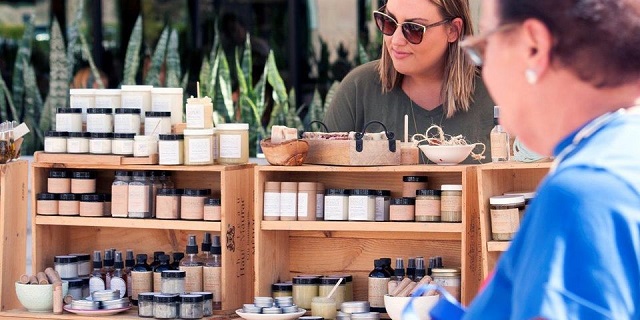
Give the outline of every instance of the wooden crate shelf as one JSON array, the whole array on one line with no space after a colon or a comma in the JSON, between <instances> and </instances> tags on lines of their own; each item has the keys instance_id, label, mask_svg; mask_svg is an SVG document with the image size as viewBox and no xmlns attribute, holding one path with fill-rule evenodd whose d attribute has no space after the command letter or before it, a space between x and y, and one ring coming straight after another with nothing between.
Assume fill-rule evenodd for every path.
<instances>
[{"instance_id":1,"label":"wooden crate shelf","mask_svg":"<svg viewBox=\"0 0 640 320\"><path fill-rule=\"evenodd\" d=\"M475 166L446 166L426 165L370 167L349 167L309 165L295 167L257 166L255 170L255 254L256 278L254 292L255 296L267 296L271 294L271 283L289 280L297 274L327 274L346 273L354 275L354 299L367 300L367 275L373 268L373 260L384 256L389 258L416 256L442 256L446 266L462 268L462 299L466 304L473 298L481 280L480 251L480 239L478 224L475 173ZM264 182L269 181L301 181L322 182L327 188L347 188L390 189L393 197L400 197L402 192L402 177L408 175L423 175L429 177L429 188L439 189L442 184L463 184L463 221L459 223L318 221L262 221Z\"/></svg>"}]
</instances>

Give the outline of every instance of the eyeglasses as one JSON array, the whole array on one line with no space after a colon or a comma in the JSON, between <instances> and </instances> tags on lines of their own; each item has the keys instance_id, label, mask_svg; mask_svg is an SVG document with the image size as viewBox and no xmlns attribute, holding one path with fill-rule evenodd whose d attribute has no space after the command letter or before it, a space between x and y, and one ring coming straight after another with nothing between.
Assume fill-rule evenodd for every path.
<instances>
[{"instance_id":1,"label":"eyeglasses","mask_svg":"<svg viewBox=\"0 0 640 320\"><path fill-rule=\"evenodd\" d=\"M423 36L427 29L441 25L450 21L450 19L445 19L428 25L424 25L413 22L407 22L399 23L392 17L383 12L386 6L383 6L372 13L379 30L385 35L390 36L394 34L398 26L401 26L403 36L404 36L407 41L413 44L419 44L423 41Z\"/></svg>"},{"instance_id":2,"label":"eyeglasses","mask_svg":"<svg viewBox=\"0 0 640 320\"><path fill-rule=\"evenodd\" d=\"M500 25L489 31L477 36L469 36L460 42L460 47L466 52L468 56L474 64L478 66L482 66L484 59L488 38L493 35L515 28L518 25L515 23L510 23L508 24Z\"/></svg>"}]
</instances>

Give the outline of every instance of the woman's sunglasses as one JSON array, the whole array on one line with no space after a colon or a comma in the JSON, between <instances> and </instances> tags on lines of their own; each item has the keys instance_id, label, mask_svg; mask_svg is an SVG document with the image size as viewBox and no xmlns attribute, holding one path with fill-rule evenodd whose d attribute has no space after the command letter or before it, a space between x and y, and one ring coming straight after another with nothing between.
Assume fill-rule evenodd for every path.
<instances>
[{"instance_id":1,"label":"woman's sunglasses","mask_svg":"<svg viewBox=\"0 0 640 320\"><path fill-rule=\"evenodd\" d=\"M428 25L424 25L413 22L404 22L400 24L392 17L384 13L385 6L382 6L381 8L373 12L374 19L379 30L386 36L392 36L399 25L401 27L402 33L408 42L414 44L418 44L422 42L425 31L430 28L444 24L450 21L450 19L445 19Z\"/></svg>"}]
</instances>

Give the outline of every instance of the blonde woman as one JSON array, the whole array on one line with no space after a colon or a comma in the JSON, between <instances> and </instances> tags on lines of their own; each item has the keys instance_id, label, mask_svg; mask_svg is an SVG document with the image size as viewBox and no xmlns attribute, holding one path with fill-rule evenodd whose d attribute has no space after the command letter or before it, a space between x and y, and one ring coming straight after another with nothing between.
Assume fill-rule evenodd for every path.
<instances>
[{"instance_id":1,"label":"blonde woman","mask_svg":"<svg viewBox=\"0 0 640 320\"><path fill-rule=\"evenodd\" d=\"M324 118L325 123L330 131L361 131L366 123L372 120L382 121L398 138L404 136L404 116L408 115L408 134L423 133L433 124L441 126L447 135L463 135L469 143L481 142L488 146L484 161L491 161L489 150L489 134L493 126L493 103L479 77L478 70L460 48L459 43L463 37L473 33L467 0L390 0L373 14L376 25L383 34L382 58L358 67L350 72L341 84ZM367 131L379 131L382 127L372 125Z\"/></svg>"}]
</instances>

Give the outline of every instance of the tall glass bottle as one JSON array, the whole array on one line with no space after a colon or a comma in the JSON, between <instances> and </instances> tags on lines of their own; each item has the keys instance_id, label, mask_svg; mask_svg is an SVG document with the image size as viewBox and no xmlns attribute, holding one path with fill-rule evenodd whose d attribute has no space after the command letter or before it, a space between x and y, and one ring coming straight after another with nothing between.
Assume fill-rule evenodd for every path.
<instances>
[{"instance_id":1,"label":"tall glass bottle","mask_svg":"<svg viewBox=\"0 0 640 320\"><path fill-rule=\"evenodd\" d=\"M153 260L150 266L152 269L153 271L160 263L159 257L166 253L163 251L154 251L153 256Z\"/></svg>"},{"instance_id":2,"label":"tall glass bottle","mask_svg":"<svg viewBox=\"0 0 640 320\"><path fill-rule=\"evenodd\" d=\"M425 261L424 257L416 257L416 266L414 280L415 282L419 282L427 273L425 266Z\"/></svg>"},{"instance_id":3,"label":"tall glass bottle","mask_svg":"<svg viewBox=\"0 0 640 320\"><path fill-rule=\"evenodd\" d=\"M111 289L110 287L111 279L113 274L114 268L114 260L113 253L111 249L107 249L104 253L103 269L102 271L104 275L104 278L106 289Z\"/></svg>"},{"instance_id":4,"label":"tall glass bottle","mask_svg":"<svg viewBox=\"0 0 640 320\"><path fill-rule=\"evenodd\" d=\"M120 294L120 298L126 297L127 291L126 276L124 270L124 262L122 258L122 252L116 250L115 254L114 265L114 269L112 275L110 279L110 289L119 290Z\"/></svg>"},{"instance_id":5,"label":"tall glass bottle","mask_svg":"<svg viewBox=\"0 0 640 320\"><path fill-rule=\"evenodd\" d=\"M170 264L172 270L178 270L180 265L181 260L185 257L184 252L173 252L172 255L173 262Z\"/></svg>"},{"instance_id":6,"label":"tall glass bottle","mask_svg":"<svg viewBox=\"0 0 640 320\"><path fill-rule=\"evenodd\" d=\"M156 207L155 208L156 201L155 201L158 189L162 188L162 183L160 180L160 172L156 171L151 171L150 176L151 193L150 212L152 217L155 217Z\"/></svg>"},{"instance_id":7,"label":"tall glass bottle","mask_svg":"<svg viewBox=\"0 0 640 320\"><path fill-rule=\"evenodd\" d=\"M153 275L151 267L147 263L147 254L137 254L136 257L136 263L133 268L131 272L132 285L132 289L131 300L134 305L138 305L138 294L140 293L149 292L153 291Z\"/></svg>"},{"instance_id":8,"label":"tall glass bottle","mask_svg":"<svg viewBox=\"0 0 640 320\"><path fill-rule=\"evenodd\" d=\"M94 251L93 256L93 269L89 281L89 288L90 294L95 291L104 290L106 289L105 280L103 276L102 269L103 265L100 251Z\"/></svg>"},{"instance_id":9,"label":"tall glass bottle","mask_svg":"<svg viewBox=\"0 0 640 320\"><path fill-rule=\"evenodd\" d=\"M391 275L385 267L385 262L381 260L376 259L374 262L374 269L369 273L368 284L368 300L372 311L377 312L384 311L384 295L387 294L388 283L390 280Z\"/></svg>"},{"instance_id":10,"label":"tall glass bottle","mask_svg":"<svg viewBox=\"0 0 640 320\"><path fill-rule=\"evenodd\" d=\"M185 292L198 292L202 291L203 266L203 262L198 256L198 248L195 235L189 235L186 247L186 257L180 261L179 270L186 271L186 277Z\"/></svg>"},{"instance_id":11,"label":"tall glass bottle","mask_svg":"<svg viewBox=\"0 0 640 320\"><path fill-rule=\"evenodd\" d=\"M210 248L210 253L209 258L205 262L203 269L203 290L206 292L210 292L214 295L212 301L214 310L220 310L222 306L221 299L222 288L221 285L222 268L220 236L215 235Z\"/></svg>"},{"instance_id":12,"label":"tall glass bottle","mask_svg":"<svg viewBox=\"0 0 640 320\"><path fill-rule=\"evenodd\" d=\"M168 256L170 255L162 254L160 255L159 256L159 263L153 270L153 282L154 292L161 292L161 275L162 271L170 270L171 268L169 261L170 257Z\"/></svg>"},{"instance_id":13,"label":"tall glass bottle","mask_svg":"<svg viewBox=\"0 0 640 320\"><path fill-rule=\"evenodd\" d=\"M135 262L133 250L129 249L127 249L126 253L125 262L125 266L124 273L125 271L125 276L127 296L131 299L132 286L131 271L135 264Z\"/></svg>"},{"instance_id":14,"label":"tall glass bottle","mask_svg":"<svg viewBox=\"0 0 640 320\"><path fill-rule=\"evenodd\" d=\"M494 106L494 127L490 133L491 154L492 162L496 162L509 161L510 157L510 145L509 134L505 131L499 123L499 106Z\"/></svg>"}]
</instances>

